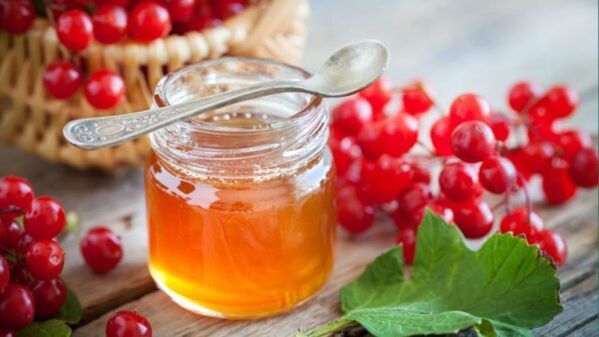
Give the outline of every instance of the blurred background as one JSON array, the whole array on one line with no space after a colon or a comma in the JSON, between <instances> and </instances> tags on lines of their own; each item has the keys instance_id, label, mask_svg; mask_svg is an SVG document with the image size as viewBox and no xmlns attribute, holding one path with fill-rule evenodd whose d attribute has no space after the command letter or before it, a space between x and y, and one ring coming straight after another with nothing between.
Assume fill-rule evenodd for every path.
<instances>
[{"instance_id":1,"label":"blurred background","mask_svg":"<svg viewBox=\"0 0 599 337\"><path fill-rule=\"evenodd\" d=\"M494 110L507 110L507 91L515 81L525 79L538 83L544 89L556 83L566 83L578 91L582 104L574 116L564 124L577 126L597 134L598 15L597 0L549 0L545 1L525 0L488 1L466 0L461 1L443 0L412 1L396 0L356 0L332 1L312 0L311 5L311 19L307 46L302 64L314 71L324 56L338 46L360 38L375 38L386 44L393 55L387 74L396 86L413 79L422 78L435 89L442 107L447 108L453 98L462 93L475 92L489 99Z\"/></svg>"}]
</instances>

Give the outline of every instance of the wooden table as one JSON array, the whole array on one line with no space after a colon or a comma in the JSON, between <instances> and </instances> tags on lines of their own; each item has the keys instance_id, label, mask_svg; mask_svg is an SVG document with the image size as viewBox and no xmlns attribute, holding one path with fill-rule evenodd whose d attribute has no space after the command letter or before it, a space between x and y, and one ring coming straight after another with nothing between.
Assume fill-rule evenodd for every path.
<instances>
[{"instance_id":1,"label":"wooden table","mask_svg":"<svg viewBox=\"0 0 599 337\"><path fill-rule=\"evenodd\" d=\"M324 55L338 45L361 37L375 37L386 43L394 53L389 76L400 83L414 77L424 77L438 89L441 104L446 106L456 94L474 90L488 97L497 109L505 108L505 93L512 81L529 77L544 86L557 82L569 83L581 93L581 108L569 123L593 132L597 132L597 2L589 0L561 1L456 1L447 0L425 1L368 1L350 0L339 2L315 0L313 4L313 24L304 64L313 70ZM84 322L75 332L76 337L104 336L104 327L108 316L118 309L135 309L144 314L153 325L155 336L292 336L298 328L309 329L338 316L338 289L356 277L372 258L393 245L392 227L382 224L360 239L350 239L341 232L337 245L338 257L332 278L318 296L291 313L269 319L232 322L196 316L177 307L162 293L156 290L146 268L146 237L143 183L141 172L132 171L116 177L104 176L95 172L82 172L48 163L6 146L0 146L0 175L17 174L28 178L39 193L53 196L61 200L66 208L77 212L83 220L83 231L91 226L106 225L118 232L124 240L125 258L117 269L105 276L95 276L83 264L78 249L78 233L68 235L63 242L67 252L67 263L63 276L78 295L84 308ZM565 236L570 248L569 262L558 272L563 285L560 296L565 310L548 325L535 331L542 336L597 335L598 312L597 303L597 191L582 191L576 200L564 206L548 208L540 200L537 205L547 225Z\"/></svg>"}]
</instances>

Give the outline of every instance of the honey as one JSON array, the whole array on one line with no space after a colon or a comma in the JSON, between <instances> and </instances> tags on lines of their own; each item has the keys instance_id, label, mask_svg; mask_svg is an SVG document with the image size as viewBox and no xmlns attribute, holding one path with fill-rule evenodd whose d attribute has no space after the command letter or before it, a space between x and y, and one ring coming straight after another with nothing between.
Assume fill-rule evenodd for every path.
<instances>
[{"instance_id":1,"label":"honey","mask_svg":"<svg viewBox=\"0 0 599 337\"><path fill-rule=\"evenodd\" d=\"M307 299L323 286L332 268L335 225L334 204L334 171L330 154L326 146L328 115L319 98L295 94L252 101L208 114L200 119L183 122L150 135L154 152L147 163L145 175L149 239L149 266L151 274L158 286L180 305L192 311L205 315L230 318L250 318L266 316L289 310ZM181 94L181 89L186 88L195 95L215 89L214 79L221 90L223 83L239 83L233 79L260 78L282 76L306 76L304 72L281 64L247 59L224 59L180 71L177 77L162 81L158 88L157 105L170 104L168 87L175 87L174 93Z\"/></svg>"}]
</instances>

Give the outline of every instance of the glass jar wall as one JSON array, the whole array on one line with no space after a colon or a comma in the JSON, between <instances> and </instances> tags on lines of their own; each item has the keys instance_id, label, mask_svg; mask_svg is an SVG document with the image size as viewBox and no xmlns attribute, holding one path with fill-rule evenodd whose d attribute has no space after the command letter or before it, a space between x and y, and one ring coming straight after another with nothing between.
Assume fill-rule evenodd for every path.
<instances>
[{"instance_id":1,"label":"glass jar wall","mask_svg":"<svg viewBox=\"0 0 599 337\"><path fill-rule=\"evenodd\" d=\"M152 276L162 290L183 307L204 315L232 318L250 318L275 314L292 308L313 295L325 282L332 268L335 221L333 200L334 178L331 156L326 144L328 133L328 112L320 97L294 93L266 97L223 108L183 122L177 122L150 135L153 153L146 167L146 189L149 235L149 265ZM304 78L309 75L301 69L278 63L252 59L225 58L187 67L162 79L155 92L155 106L166 106L265 81L294 78Z\"/></svg>"}]
</instances>

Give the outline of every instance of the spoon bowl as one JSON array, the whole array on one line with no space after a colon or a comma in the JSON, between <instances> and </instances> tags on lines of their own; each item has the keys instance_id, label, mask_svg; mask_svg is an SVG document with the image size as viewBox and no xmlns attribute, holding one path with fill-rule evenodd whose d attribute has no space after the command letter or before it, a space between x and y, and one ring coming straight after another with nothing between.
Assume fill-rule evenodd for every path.
<instances>
[{"instance_id":1,"label":"spoon bowl","mask_svg":"<svg viewBox=\"0 0 599 337\"><path fill-rule=\"evenodd\" d=\"M131 140L180 120L184 120L197 115L240 102L260 97L288 92L302 92L325 97L338 97L347 96L359 91L374 82L384 71L388 64L388 51L381 43L374 40L364 40L346 46L338 50L330 56L314 75L307 79L264 82L243 88L229 91L205 97L192 101L151 110L121 115L80 119L67 123L63 129L63 133L68 142L77 147L88 150L112 146Z\"/></svg>"},{"instance_id":2,"label":"spoon bowl","mask_svg":"<svg viewBox=\"0 0 599 337\"><path fill-rule=\"evenodd\" d=\"M304 82L304 86L326 97L341 97L353 94L370 85L384 72L388 65L388 51L381 43L375 40L365 40L343 47L330 56L314 75Z\"/></svg>"}]
</instances>

